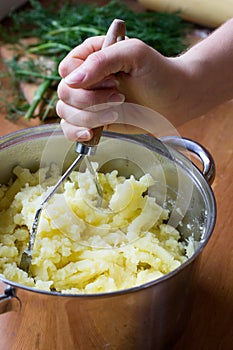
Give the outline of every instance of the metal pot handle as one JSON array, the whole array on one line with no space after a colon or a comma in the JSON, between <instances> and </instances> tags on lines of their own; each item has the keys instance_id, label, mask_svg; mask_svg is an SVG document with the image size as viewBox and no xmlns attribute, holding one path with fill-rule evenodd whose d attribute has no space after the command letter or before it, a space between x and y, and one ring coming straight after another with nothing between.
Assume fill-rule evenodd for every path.
<instances>
[{"instance_id":1,"label":"metal pot handle","mask_svg":"<svg viewBox=\"0 0 233 350\"><path fill-rule=\"evenodd\" d=\"M16 293L14 288L10 286L8 286L7 288L6 286L5 293L1 295L0 296L0 314L2 314L11 311L19 311L21 308L21 303L20 299L16 296Z\"/></svg>"},{"instance_id":2,"label":"metal pot handle","mask_svg":"<svg viewBox=\"0 0 233 350\"><path fill-rule=\"evenodd\" d=\"M201 171L203 175L210 185L211 184L212 184L214 180L215 176L215 163L213 158L209 151L203 146L197 142L190 139L176 136L167 136L160 138L161 141L170 146L172 146L178 148L184 148L198 156L202 163L203 167Z\"/></svg>"}]
</instances>

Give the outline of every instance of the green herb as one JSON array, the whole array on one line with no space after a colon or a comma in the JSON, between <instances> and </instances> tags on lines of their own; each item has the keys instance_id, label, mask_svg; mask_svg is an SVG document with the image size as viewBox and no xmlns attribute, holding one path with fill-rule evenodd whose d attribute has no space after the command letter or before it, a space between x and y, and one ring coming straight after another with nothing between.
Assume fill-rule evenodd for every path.
<instances>
[{"instance_id":1,"label":"green herb","mask_svg":"<svg viewBox=\"0 0 233 350\"><path fill-rule=\"evenodd\" d=\"M43 99L48 88L56 90L60 78L57 72L57 68L59 63L66 54L74 47L84 41L87 37L104 34L114 18L120 18L126 21L128 36L139 38L166 56L175 56L185 49L184 38L191 25L180 18L178 14L171 14L150 12L136 13L130 9L120 1L114 0L109 2L107 5L100 7L94 4L71 3L67 3L57 9L56 1L49 7L44 8L38 0L30 0L31 9L13 12L11 16L12 20L11 28L6 30L2 25L1 29L1 35L4 42L18 43L21 38L35 37L39 39L35 45L24 45L25 52L35 54L39 57L42 56L48 56L53 62L53 68L50 70L46 68L39 62L33 62L29 59L27 62L20 63L18 54L10 64L12 74L14 77L15 81L36 81L40 85L36 94L35 103ZM26 118L30 119L33 115L36 107L34 104L26 114Z\"/></svg>"},{"instance_id":2,"label":"green herb","mask_svg":"<svg viewBox=\"0 0 233 350\"><path fill-rule=\"evenodd\" d=\"M43 97L45 93L49 87L51 83L51 81L47 79L41 83L37 89L34 94L34 97L32 103L30 107L25 115L25 119L27 120L31 118L33 116L34 112L38 105L41 101L42 95Z\"/></svg>"}]
</instances>

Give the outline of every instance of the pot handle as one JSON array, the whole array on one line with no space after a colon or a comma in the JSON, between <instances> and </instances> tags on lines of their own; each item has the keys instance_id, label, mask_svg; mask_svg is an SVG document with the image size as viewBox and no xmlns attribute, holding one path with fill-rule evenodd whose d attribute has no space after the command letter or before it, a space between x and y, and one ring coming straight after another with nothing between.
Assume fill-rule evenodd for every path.
<instances>
[{"instance_id":1,"label":"pot handle","mask_svg":"<svg viewBox=\"0 0 233 350\"><path fill-rule=\"evenodd\" d=\"M167 136L160 138L161 141L168 145L173 147L186 149L194 154L198 156L202 163L203 167L201 171L204 177L208 182L210 184L212 184L214 180L215 176L215 163L213 158L209 151L203 146L197 142L190 139L176 136Z\"/></svg>"},{"instance_id":2,"label":"pot handle","mask_svg":"<svg viewBox=\"0 0 233 350\"><path fill-rule=\"evenodd\" d=\"M10 286L7 286L4 294L0 295L0 314L3 314L10 311L19 311L21 308L21 303L20 299L16 296L16 293L14 288Z\"/></svg>"}]
</instances>

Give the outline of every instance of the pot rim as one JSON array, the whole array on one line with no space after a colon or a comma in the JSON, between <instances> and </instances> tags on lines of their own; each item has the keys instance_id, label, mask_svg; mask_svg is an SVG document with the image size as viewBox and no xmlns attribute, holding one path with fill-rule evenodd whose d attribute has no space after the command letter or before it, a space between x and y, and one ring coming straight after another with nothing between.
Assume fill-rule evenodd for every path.
<instances>
[{"instance_id":1,"label":"pot rim","mask_svg":"<svg viewBox=\"0 0 233 350\"><path fill-rule=\"evenodd\" d=\"M109 292L88 294L70 293L63 293L55 291L49 291L41 290L23 285L7 279L0 273L0 281L13 287L29 291L35 293L46 295L65 297L92 298L115 297L124 294L140 291L154 286L174 277L194 261L200 254L209 241L214 229L216 221L216 200L212 189L206 178L204 177L202 172L193 164L199 179L193 178L207 201L206 195L206 191L208 191L209 197L213 211L208 217L208 226L205 238L200 240L200 244L193 255L178 267L172 271L156 279L140 285L131 288ZM35 137L41 138L42 137L47 137L53 135L62 135L63 133L59 124L54 123L52 124L45 124L31 127L16 131L0 137L0 151L15 144L31 140L35 140ZM166 145L165 146L161 140L148 135L137 135L121 134L107 131L103 131L103 136L106 136L114 138L118 138L119 136L124 140L137 143L146 142L146 148L153 148L155 142L161 146L162 148L159 153L157 148L157 152L175 162L187 172L185 165L187 162L191 163L185 156L176 150L172 149L181 159L177 163L177 159L173 157L169 151L170 146ZM205 186L200 183L200 178Z\"/></svg>"}]
</instances>

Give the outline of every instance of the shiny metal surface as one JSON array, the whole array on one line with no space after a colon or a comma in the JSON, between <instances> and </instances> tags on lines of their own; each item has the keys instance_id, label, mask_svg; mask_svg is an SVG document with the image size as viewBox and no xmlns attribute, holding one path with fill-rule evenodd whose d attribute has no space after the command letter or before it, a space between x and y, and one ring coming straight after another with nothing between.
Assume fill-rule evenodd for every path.
<instances>
[{"instance_id":1,"label":"shiny metal surface","mask_svg":"<svg viewBox=\"0 0 233 350\"><path fill-rule=\"evenodd\" d=\"M14 287L9 286L5 288L5 293L2 295L0 295L0 314L2 314L11 311L20 311L21 307L21 303L19 298L16 296L16 292Z\"/></svg>"},{"instance_id":2,"label":"shiny metal surface","mask_svg":"<svg viewBox=\"0 0 233 350\"><path fill-rule=\"evenodd\" d=\"M94 148L98 145L100 138L102 134L103 126L93 129L93 135L92 139L84 144L77 143L75 148L79 155L70 167L61 177L55 185L53 189L40 205L36 212L30 235L29 245L28 246L23 253L21 257L20 268L29 274L31 265L32 255L32 251L40 219L41 213L47 203L50 199L56 192L59 187L60 187L70 174L82 160L84 156L91 155L93 146ZM124 21L117 19L115 19L110 26L107 33L103 44L103 48L115 43L117 39L122 40L122 35L125 36L125 28L126 26ZM99 183L94 170L90 161L87 158L86 163L88 168L93 178L94 183L96 187L98 199L97 206L100 207L103 199L102 189Z\"/></svg>"},{"instance_id":3,"label":"shiny metal surface","mask_svg":"<svg viewBox=\"0 0 233 350\"><path fill-rule=\"evenodd\" d=\"M9 312L1 317L5 317L5 324L7 328L11 327L16 336L8 340L12 349L21 348L25 350L38 349L98 350L105 349L131 350L168 349L181 333L190 316L193 293L193 276L198 270L200 254L209 240L215 224L216 214L215 201L213 193L208 182L200 171L184 156L169 146L153 138L143 135L131 136L115 134L105 132L95 155L100 167L108 161L108 156L114 148L114 153L110 157L132 159L137 147L137 158L132 160L145 172L150 172L153 177L162 178L165 182L166 191L161 187L152 189L158 197L158 201L171 200L171 209L175 212L176 202L185 197L186 206L182 223L178 226L184 240L192 234L199 243L195 253L189 260L176 270L161 278L136 288L112 293L93 295L64 295L54 292L44 292L20 285L0 277L4 283L14 289L16 295L22 306L20 312ZM28 129L0 138L0 161L6 165L0 175L0 183L7 182L10 178L13 167L18 164L35 170L56 159L60 168L67 169L76 156L73 145L64 138L59 127L54 129L54 125L42 126ZM31 315L37 315L31 325L29 321ZM7 300L4 295L0 300L0 304ZM187 188L191 190L186 198ZM28 327L30 327L30 335L28 338ZM175 217L178 224L180 219ZM122 173L125 169L119 169ZM1 329L0 334L5 330Z\"/></svg>"},{"instance_id":4,"label":"shiny metal surface","mask_svg":"<svg viewBox=\"0 0 233 350\"><path fill-rule=\"evenodd\" d=\"M180 138L173 136L169 136L161 138L161 140L172 147L178 148L184 148L193 153L197 155L201 161L203 166L202 173L205 178L208 182L210 184L212 184L214 180L215 176L215 164L214 160L209 152L205 147L194 141L186 138Z\"/></svg>"}]
</instances>

